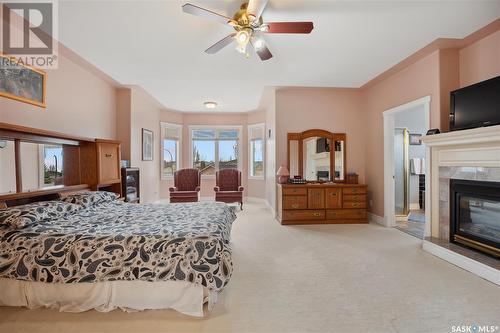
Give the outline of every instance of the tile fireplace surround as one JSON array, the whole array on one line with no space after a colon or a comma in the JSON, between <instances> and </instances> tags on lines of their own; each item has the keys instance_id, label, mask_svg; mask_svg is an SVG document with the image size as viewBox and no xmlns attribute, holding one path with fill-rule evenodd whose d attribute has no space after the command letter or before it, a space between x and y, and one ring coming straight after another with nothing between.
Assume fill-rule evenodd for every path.
<instances>
[{"instance_id":1,"label":"tile fireplace surround","mask_svg":"<svg viewBox=\"0 0 500 333\"><path fill-rule=\"evenodd\" d=\"M426 227L423 245L424 250L433 254L494 283L500 286L500 260L449 242L450 228L450 205L449 201L450 179L458 179L500 182L500 125L495 126L458 131L429 136L425 136L423 140L427 148L427 185L426 202L430 203L426 212Z\"/></svg>"}]
</instances>

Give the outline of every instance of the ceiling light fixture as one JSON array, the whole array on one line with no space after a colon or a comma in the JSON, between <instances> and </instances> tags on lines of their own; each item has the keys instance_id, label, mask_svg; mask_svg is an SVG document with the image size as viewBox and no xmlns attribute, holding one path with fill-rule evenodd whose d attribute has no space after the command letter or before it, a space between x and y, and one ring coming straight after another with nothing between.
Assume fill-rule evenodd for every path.
<instances>
[{"instance_id":1,"label":"ceiling light fixture","mask_svg":"<svg viewBox=\"0 0 500 333\"><path fill-rule=\"evenodd\" d=\"M208 102L204 102L205 107L208 109L214 109L216 108L218 104L216 102L210 101L206 101Z\"/></svg>"},{"instance_id":2,"label":"ceiling light fixture","mask_svg":"<svg viewBox=\"0 0 500 333\"><path fill-rule=\"evenodd\" d=\"M235 37L237 44L236 50L241 53L246 54L246 49L252 35L252 30L248 28L246 28L239 31L238 32Z\"/></svg>"},{"instance_id":3,"label":"ceiling light fixture","mask_svg":"<svg viewBox=\"0 0 500 333\"><path fill-rule=\"evenodd\" d=\"M256 50L258 50L262 49L265 45L265 43L263 39L258 38L253 42L253 46L254 46Z\"/></svg>"}]
</instances>

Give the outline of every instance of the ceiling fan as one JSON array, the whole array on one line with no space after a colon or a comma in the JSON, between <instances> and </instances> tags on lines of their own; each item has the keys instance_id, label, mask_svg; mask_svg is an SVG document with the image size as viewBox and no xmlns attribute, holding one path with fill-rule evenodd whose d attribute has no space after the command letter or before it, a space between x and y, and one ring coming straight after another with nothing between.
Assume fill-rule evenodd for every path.
<instances>
[{"instance_id":1,"label":"ceiling fan","mask_svg":"<svg viewBox=\"0 0 500 333\"><path fill-rule=\"evenodd\" d=\"M233 27L235 31L210 47L205 52L210 54L214 54L235 41L237 45L236 50L248 56L247 49L249 44L253 47L262 61L268 60L273 57L261 36L261 33L304 34L309 34L313 28L313 22L264 22L261 15L269 0L250 0L241 5L240 10L235 13L232 19L230 18L192 4L187 3L182 6L184 12L216 21Z\"/></svg>"}]
</instances>

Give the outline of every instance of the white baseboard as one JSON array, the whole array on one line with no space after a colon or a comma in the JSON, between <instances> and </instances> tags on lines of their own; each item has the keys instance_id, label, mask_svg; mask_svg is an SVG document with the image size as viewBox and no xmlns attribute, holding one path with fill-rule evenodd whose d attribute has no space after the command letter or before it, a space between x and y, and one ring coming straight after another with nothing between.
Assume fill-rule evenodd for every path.
<instances>
[{"instance_id":1,"label":"white baseboard","mask_svg":"<svg viewBox=\"0 0 500 333\"><path fill-rule=\"evenodd\" d=\"M372 222L383 226L387 226L386 225L384 221L384 218L373 213L368 212L368 214L369 222L372 223Z\"/></svg>"},{"instance_id":2,"label":"white baseboard","mask_svg":"<svg viewBox=\"0 0 500 333\"><path fill-rule=\"evenodd\" d=\"M432 254L457 266L481 277L497 285L500 285L500 271L492 267L483 264L453 251L447 249L424 239L423 244L423 250Z\"/></svg>"}]
</instances>

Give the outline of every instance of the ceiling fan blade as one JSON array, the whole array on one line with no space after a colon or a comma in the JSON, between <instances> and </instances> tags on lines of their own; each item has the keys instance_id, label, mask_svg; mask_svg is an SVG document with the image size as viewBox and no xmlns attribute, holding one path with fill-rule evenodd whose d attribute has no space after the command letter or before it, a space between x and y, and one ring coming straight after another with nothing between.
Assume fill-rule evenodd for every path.
<instances>
[{"instance_id":1,"label":"ceiling fan blade","mask_svg":"<svg viewBox=\"0 0 500 333\"><path fill-rule=\"evenodd\" d=\"M232 33L221 40L214 44L206 50L204 51L209 54L214 54L218 52L225 47L232 43L233 40L236 33Z\"/></svg>"},{"instance_id":2,"label":"ceiling fan blade","mask_svg":"<svg viewBox=\"0 0 500 333\"><path fill-rule=\"evenodd\" d=\"M247 14L253 16L257 19L259 19L268 2L268 0L249 0L247 8Z\"/></svg>"},{"instance_id":3,"label":"ceiling fan blade","mask_svg":"<svg viewBox=\"0 0 500 333\"><path fill-rule=\"evenodd\" d=\"M260 47L259 48L255 47L254 43L252 43L252 45L254 48L254 49L262 61L265 61L270 59L274 56L272 54L266 45L264 44Z\"/></svg>"},{"instance_id":4,"label":"ceiling fan blade","mask_svg":"<svg viewBox=\"0 0 500 333\"><path fill-rule=\"evenodd\" d=\"M225 24L232 22L230 18L211 11L197 6L192 4L187 3L182 6L182 10L186 13L202 17Z\"/></svg>"},{"instance_id":5,"label":"ceiling fan blade","mask_svg":"<svg viewBox=\"0 0 500 333\"><path fill-rule=\"evenodd\" d=\"M268 30L262 32L269 33L289 33L304 34L308 34L314 29L313 22L271 22L269 23L264 23L268 26Z\"/></svg>"}]
</instances>

